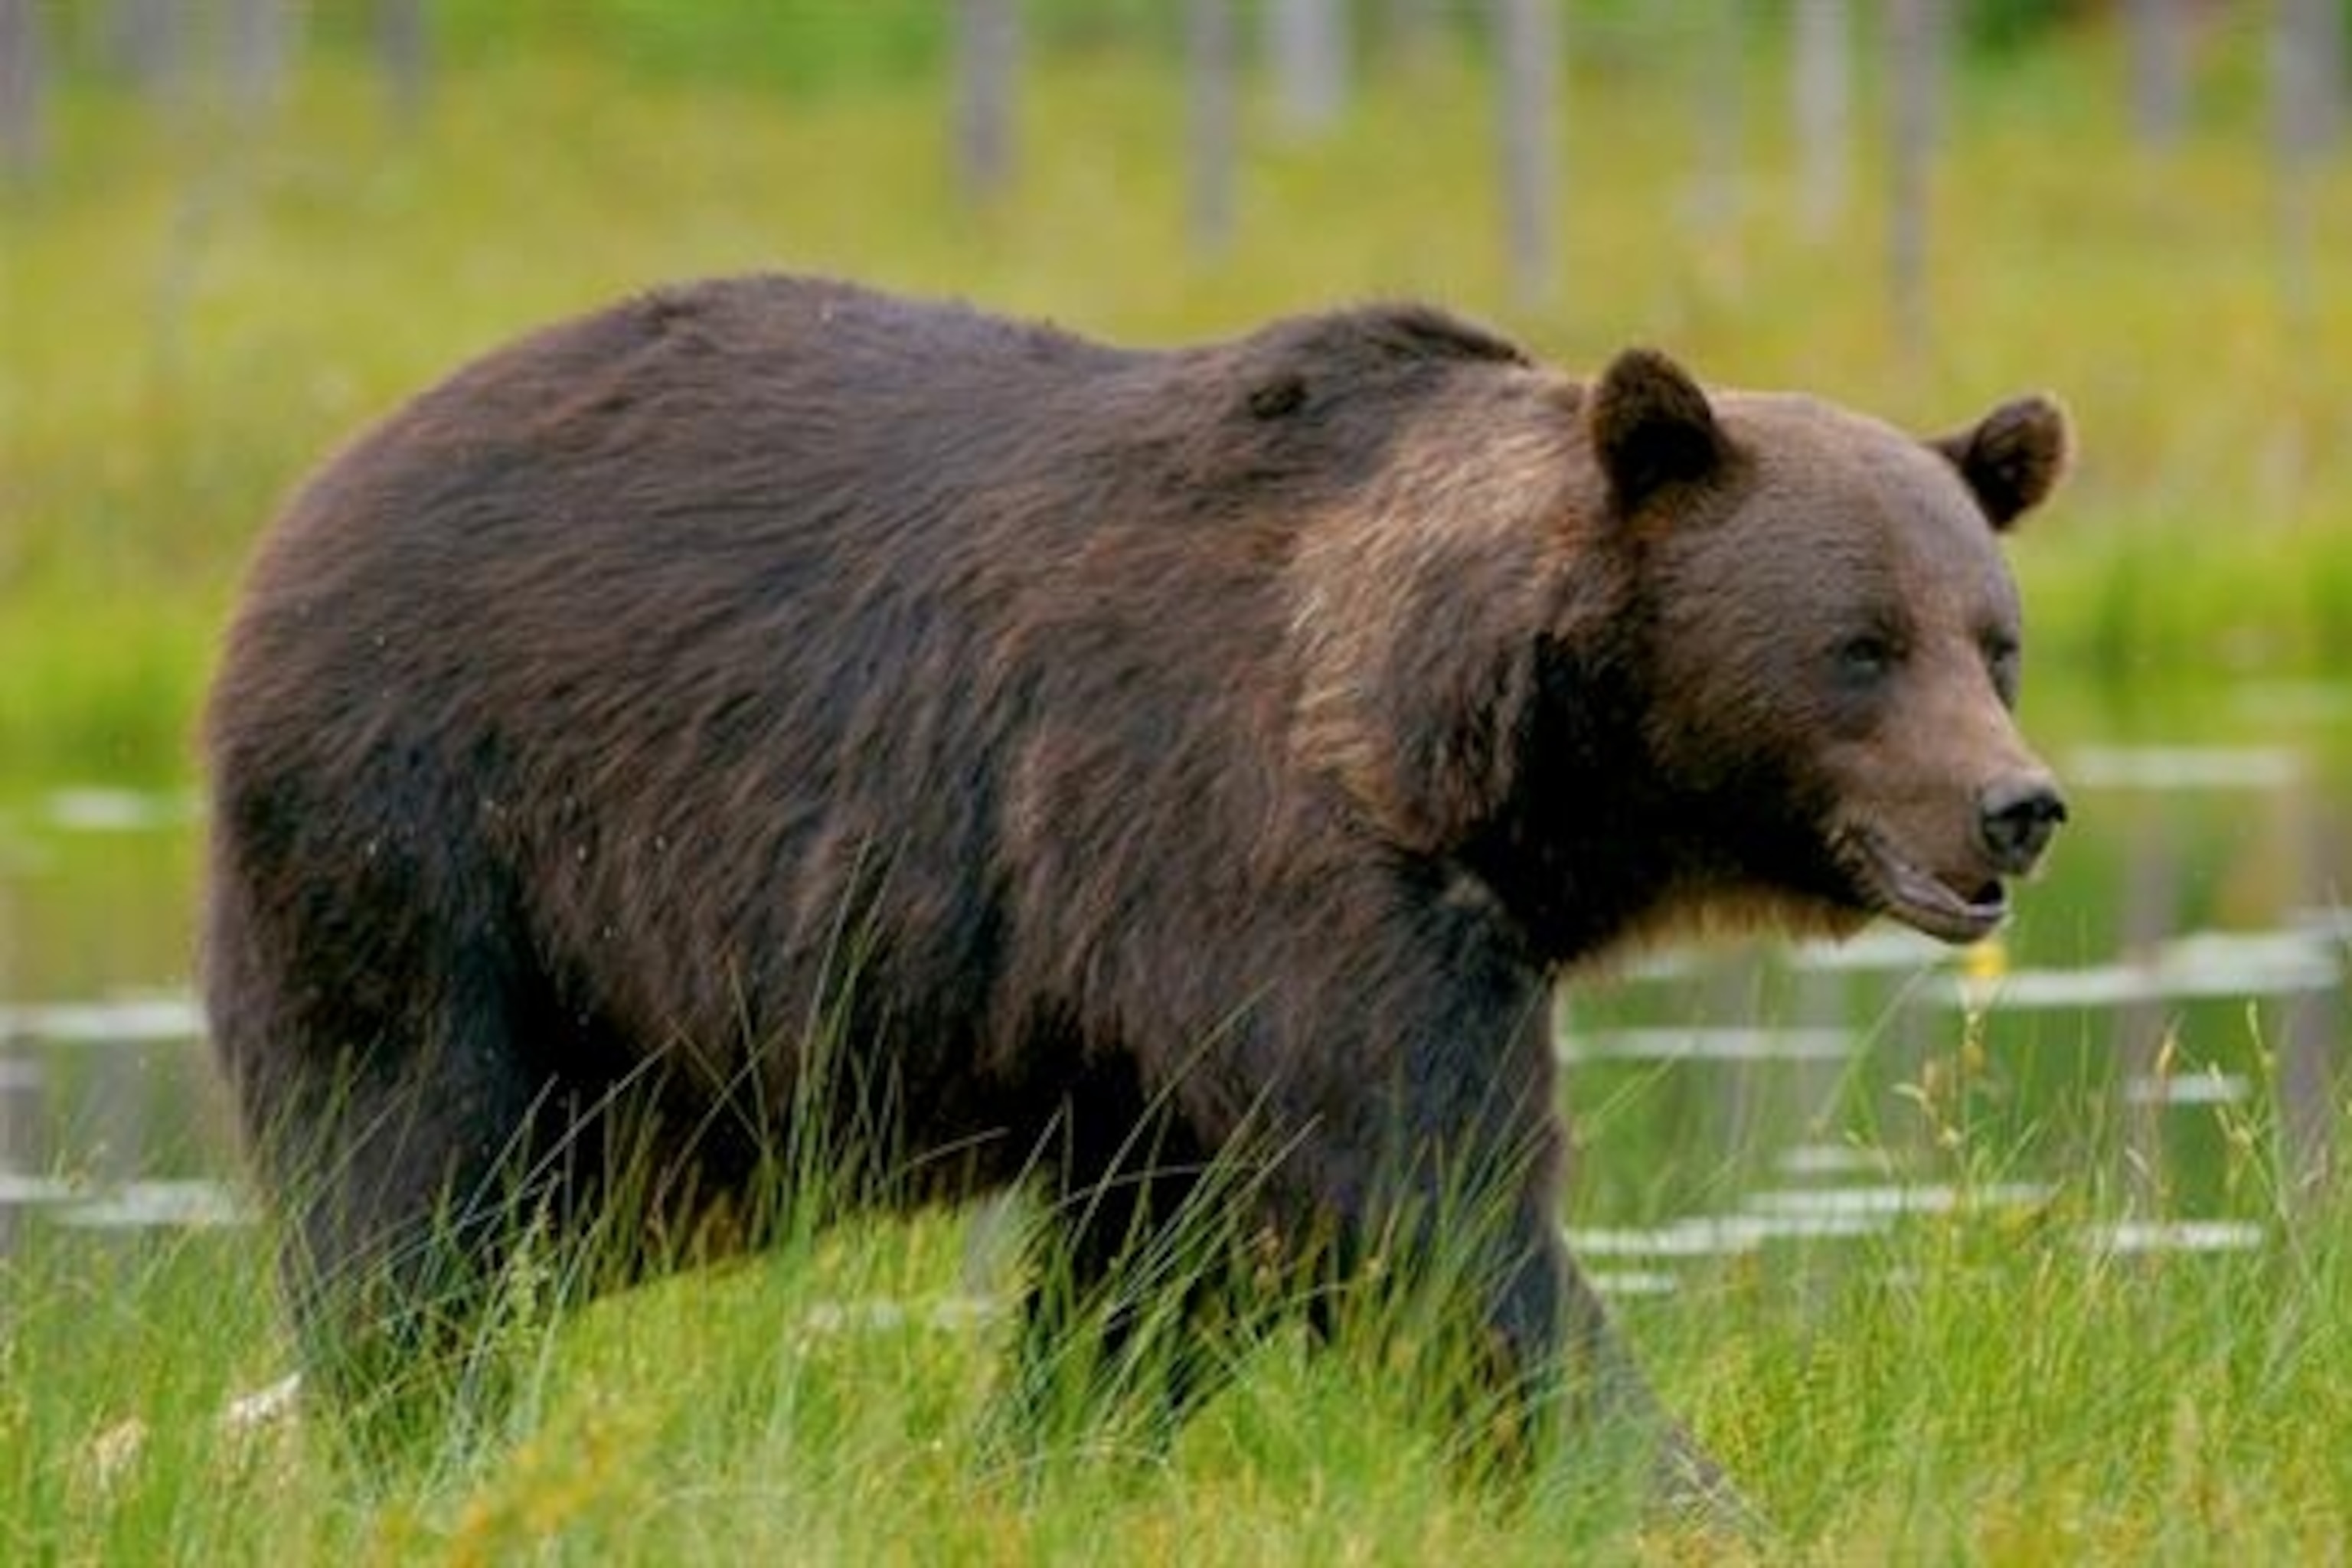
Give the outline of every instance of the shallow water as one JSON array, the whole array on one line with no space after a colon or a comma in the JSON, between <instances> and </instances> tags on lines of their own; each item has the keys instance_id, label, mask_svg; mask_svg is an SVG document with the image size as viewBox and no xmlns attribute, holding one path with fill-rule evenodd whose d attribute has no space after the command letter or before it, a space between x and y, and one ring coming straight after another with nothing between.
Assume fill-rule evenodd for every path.
<instances>
[{"instance_id":1,"label":"shallow water","mask_svg":"<svg viewBox=\"0 0 2352 1568\"><path fill-rule=\"evenodd\" d=\"M2157 721L2117 723L2084 700L2042 735L2074 806L2046 879L2021 891L2017 918L1995 942L1958 954L1902 931L1874 930L1845 944L1662 952L1563 996L1559 1048L1580 1152L1570 1235L1606 1288L1627 1294L1666 1292L1706 1261L1769 1247L1841 1246L1929 1215L2004 1209L2049 1213L2083 1246L2119 1252L2243 1249L2291 1220L2291 1195L2339 1149L2343 1127L2352 819L2352 688L2244 688ZM205 1059L189 973L199 811L194 797L73 782L0 795L0 1251L26 1223L115 1230L234 1224L243 1217L227 1116Z\"/></svg>"},{"instance_id":2,"label":"shallow water","mask_svg":"<svg viewBox=\"0 0 2352 1568\"><path fill-rule=\"evenodd\" d=\"M2329 689L2243 689L2143 736L2086 719L2048 746L2074 806L2046 879L2021 890L2013 923L1992 942L1955 954L1901 931L1875 930L1843 946L1667 952L1566 997L1561 1037L1570 1105L1582 1137L1572 1232L1605 1276L1619 1259L1636 1266L1638 1290L1670 1289L1679 1260L1868 1237L1929 1214L2003 1206L2043 1212L2084 1246L2114 1252L2242 1250L2292 1220L2294 1202L2340 1153L2346 1102L2347 973L2352 941L2343 892L2352 882L2352 710Z\"/></svg>"}]
</instances>

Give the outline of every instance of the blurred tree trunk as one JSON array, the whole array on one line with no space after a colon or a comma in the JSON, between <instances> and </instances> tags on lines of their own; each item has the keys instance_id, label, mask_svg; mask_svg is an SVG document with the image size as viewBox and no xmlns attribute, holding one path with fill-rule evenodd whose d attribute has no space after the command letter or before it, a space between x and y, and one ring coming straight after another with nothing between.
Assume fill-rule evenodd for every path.
<instances>
[{"instance_id":1,"label":"blurred tree trunk","mask_svg":"<svg viewBox=\"0 0 2352 1568\"><path fill-rule=\"evenodd\" d=\"M961 192L970 204L983 206L995 201L1011 183L1014 155L1013 121L1020 30L1015 0L958 0L956 49L959 87L955 129L956 157Z\"/></svg>"},{"instance_id":2,"label":"blurred tree trunk","mask_svg":"<svg viewBox=\"0 0 2352 1568\"><path fill-rule=\"evenodd\" d=\"M1406 72L1416 73L1426 69L1435 56L1441 35L1441 0L1389 0L1385 9L1387 51L1397 66Z\"/></svg>"},{"instance_id":3,"label":"blurred tree trunk","mask_svg":"<svg viewBox=\"0 0 2352 1568\"><path fill-rule=\"evenodd\" d=\"M224 75L230 110L245 117L257 117L276 107L281 95L289 52L289 37L292 20L285 0L232 0L226 14Z\"/></svg>"},{"instance_id":4,"label":"blurred tree trunk","mask_svg":"<svg viewBox=\"0 0 2352 1568\"><path fill-rule=\"evenodd\" d=\"M150 96L169 96L176 91L183 55L182 10L176 0L114 0L109 18L109 61L117 71Z\"/></svg>"},{"instance_id":5,"label":"blurred tree trunk","mask_svg":"<svg viewBox=\"0 0 2352 1568\"><path fill-rule=\"evenodd\" d=\"M40 6L37 0L0 0L0 174L26 179L38 172L44 161L44 89Z\"/></svg>"},{"instance_id":6,"label":"blurred tree trunk","mask_svg":"<svg viewBox=\"0 0 2352 1568\"><path fill-rule=\"evenodd\" d=\"M1930 333L1927 270L1931 172L1936 140L1944 13L1943 0L1888 0L1886 37L1890 150L1887 254L1890 296L1897 340L1907 353L1924 353Z\"/></svg>"},{"instance_id":7,"label":"blurred tree trunk","mask_svg":"<svg viewBox=\"0 0 2352 1568\"><path fill-rule=\"evenodd\" d=\"M1849 0L1797 0L1793 20L1791 93L1800 159L1800 215L1804 235L1816 243L1827 240L1843 216L1848 196L1851 154L1852 58L1852 19Z\"/></svg>"},{"instance_id":8,"label":"blurred tree trunk","mask_svg":"<svg viewBox=\"0 0 2352 1568\"><path fill-rule=\"evenodd\" d=\"M1234 232L1236 145L1235 122L1237 54L1232 0L1186 0L1188 189L1187 230L1195 252L1206 256L1220 256L1229 247Z\"/></svg>"},{"instance_id":9,"label":"blurred tree trunk","mask_svg":"<svg viewBox=\"0 0 2352 1568\"><path fill-rule=\"evenodd\" d=\"M1283 123L1287 130L1307 133L1327 131L1337 121L1345 105L1348 89L1349 37L1344 0L1265 0L1266 42Z\"/></svg>"},{"instance_id":10,"label":"blurred tree trunk","mask_svg":"<svg viewBox=\"0 0 2352 1568\"><path fill-rule=\"evenodd\" d=\"M2313 259L2320 169L2343 132L2347 32L2339 0L2279 0L2272 36L2271 86L2274 151L2279 173L2283 283L2288 310L2295 318L2307 320L2316 305Z\"/></svg>"},{"instance_id":11,"label":"blurred tree trunk","mask_svg":"<svg viewBox=\"0 0 2352 1568\"><path fill-rule=\"evenodd\" d=\"M2179 141L2185 120L2189 10L2187 0L2128 0L2126 17L2129 37L2133 115L2136 132L2144 145L2167 151Z\"/></svg>"},{"instance_id":12,"label":"blurred tree trunk","mask_svg":"<svg viewBox=\"0 0 2352 1568\"><path fill-rule=\"evenodd\" d=\"M2303 164L2316 162L2329 152L2343 133L2346 89L2346 17L2339 0L2279 0L2274 24L2272 78L2277 146L2284 157Z\"/></svg>"},{"instance_id":13,"label":"blurred tree trunk","mask_svg":"<svg viewBox=\"0 0 2352 1568\"><path fill-rule=\"evenodd\" d=\"M430 60L427 27L422 0L376 0L376 43L394 118L403 125L412 127L421 121L425 109Z\"/></svg>"},{"instance_id":14,"label":"blurred tree trunk","mask_svg":"<svg viewBox=\"0 0 2352 1568\"><path fill-rule=\"evenodd\" d=\"M1498 121L1507 251L1513 295L1523 305L1538 305L1552 297L1555 270L1554 240L1559 175L1555 148L1559 91L1559 58L1561 42L1555 0L1492 0L1495 48L1498 57Z\"/></svg>"},{"instance_id":15,"label":"blurred tree trunk","mask_svg":"<svg viewBox=\"0 0 2352 1568\"><path fill-rule=\"evenodd\" d=\"M1736 281L1740 268L1737 249L1744 157L1742 74L1747 0L1708 0L1707 5L1685 6L1685 12L1704 33L1696 44L1699 56L1697 119L1700 130L1698 165L1692 192L1692 217L1704 264L1720 284Z\"/></svg>"}]
</instances>

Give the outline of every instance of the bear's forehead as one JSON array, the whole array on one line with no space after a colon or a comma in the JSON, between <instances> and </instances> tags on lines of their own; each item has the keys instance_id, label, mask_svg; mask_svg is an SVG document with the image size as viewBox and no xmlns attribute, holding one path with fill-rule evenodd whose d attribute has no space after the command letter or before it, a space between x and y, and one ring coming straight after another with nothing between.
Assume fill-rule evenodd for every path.
<instances>
[{"instance_id":1,"label":"bear's forehead","mask_svg":"<svg viewBox=\"0 0 2352 1568\"><path fill-rule=\"evenodd\" d=\"M1801 393L1734 391L1718 394L1715 400L1717 415L1734 439L1757 455L1834 466L1934 458L1922 440L1880 419Z\"/></svg>"},{"instance_id":2,"label":"bear's forehead","mask_svg":"<svg viewBox=\"0 0 2352 1568\"><path fill-rule=\"evenodd\" d=\"M1990 550L1992 531L1955 467L1924 439L1880 420L1797 393L1729 393L1718 399L1718 414L1727 432L1753 465L1762 491L1802 495L1817 504L1831 502L1853 523L1876 525L1925 545L1958 531Z\"/></svg>"},{"instance_id":3,"label":"bear's forehead","mask_svg":"<svg viewBox=\"0 0 2352 1568\"><path fill-rule=\"evenodd\" d=\"M1970 618L1986 611L2013 614L2014 588L1994 531L1955 467L1923 439L1886 423L1795 393L1728 393L1717 398L1717 416L1751 466L1756 482L1735 525L1751 542L1767 533L1793 547L1773 554L1792 554L1839 578L1853 574L1900 597L1918 613Z\"/></svg>"}]
</instances>

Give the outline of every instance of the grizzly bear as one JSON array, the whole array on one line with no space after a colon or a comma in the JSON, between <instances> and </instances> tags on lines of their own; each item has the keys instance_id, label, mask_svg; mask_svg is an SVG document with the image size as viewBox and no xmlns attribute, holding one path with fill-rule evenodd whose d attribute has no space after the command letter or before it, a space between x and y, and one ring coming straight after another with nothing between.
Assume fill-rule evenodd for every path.
<instances>
[{"instance_id":1,"label":"grizzly bear","mask_svg":"<svg viewBox=\"0 0 2352 1568\"><path fill-rule=\"evenodd\" d=\"M1630 350L1586 382L1435 309L1382 305L1284 320L1234 341L1151 353L832 281L768 276L664 289L520 340L420 395L311 479L262 547L208 709L214 805L204 976L213 1037L283 1232L285 1283L314 1380L348 1410L454 1354L519 1247L597 1242L592 1286L773 1237L802 1191L776 1173L822 1169L827 1213L1024 1188L1040 1197L1013 1384L1075 1351L1113 1385L1151 1322L1170 1357L1144 1403L1181 1412L1232 1358L1198 1348L1235 1323L1329 1325L1356 1294L1411 1286L1462 1330L1444 1408L1525 1439L1556 1406L1655 1414L1563 1242L1550 987L1565 973L1638 942L1725 926L1843 933L1880 914L1958 943L1992 931L2065 808L2015 727L2020 605L1995 538L2053 485L2068 444L2059 409L2030 396L1933 441L1800 395L1706 391L1661 353ZM1138 1274L1215 1189L1234 1266ZM1701 1492L1716 1472L1662 1419L1664 1464Z\"/></svg>"}]
</instances>

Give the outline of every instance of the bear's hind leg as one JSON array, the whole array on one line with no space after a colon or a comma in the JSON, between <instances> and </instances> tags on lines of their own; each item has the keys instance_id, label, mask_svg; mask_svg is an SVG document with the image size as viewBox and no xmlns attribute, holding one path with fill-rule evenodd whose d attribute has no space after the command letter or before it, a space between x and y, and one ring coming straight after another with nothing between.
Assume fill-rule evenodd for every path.
<instances>
[{"instance_id":1,"label":"bear's hind leg","mask_svg":"<svg viewBox=\"0 0 2352 1568\"><path fill-rule=\"evenodd\" d=\"M540 1089L497 1055L464 1047L445 1049L393 1085L334 1089L342 1103L331 1116L350 1135L295 1188L281 1261L303 1360L337 1405L364 1456L389 1453L445 1432L453 1419L467 1425L495 1420L506 1403L505 1381L516 1335L531 1328L560 1290L562 1264L553 1247L524 1245L530 1237L549 1241L554 1195L530 1165L525 1135ZM467 1123L452 1127L437 1120L452 1105L466 1108Z\"/></svg>"},{"instance_id":2,"label":"bear's hind leg","mask_svg":"<svg viewBox=\"0 0 2352 1568\"><path fill-rule=\"evenodd\" d=\"M335 1412L337 1426L363 1462L389 1459L447 1434L451 1417L494 1419L502 1401L501 1344L565 1285L560 1262L551 1272L517 1265L561 1254L520 1245L568 1224L562 1104L513 1037L512 968L502 951L448 943L427 960L395 928L346 968L326 963L308 926L278 933L234 918L235 889L217 891L207 988L215 1035L278 1227L281 1273L307 1382ZM376 976L401 975L397 996Z\"/></svg>"}]
</instances>

